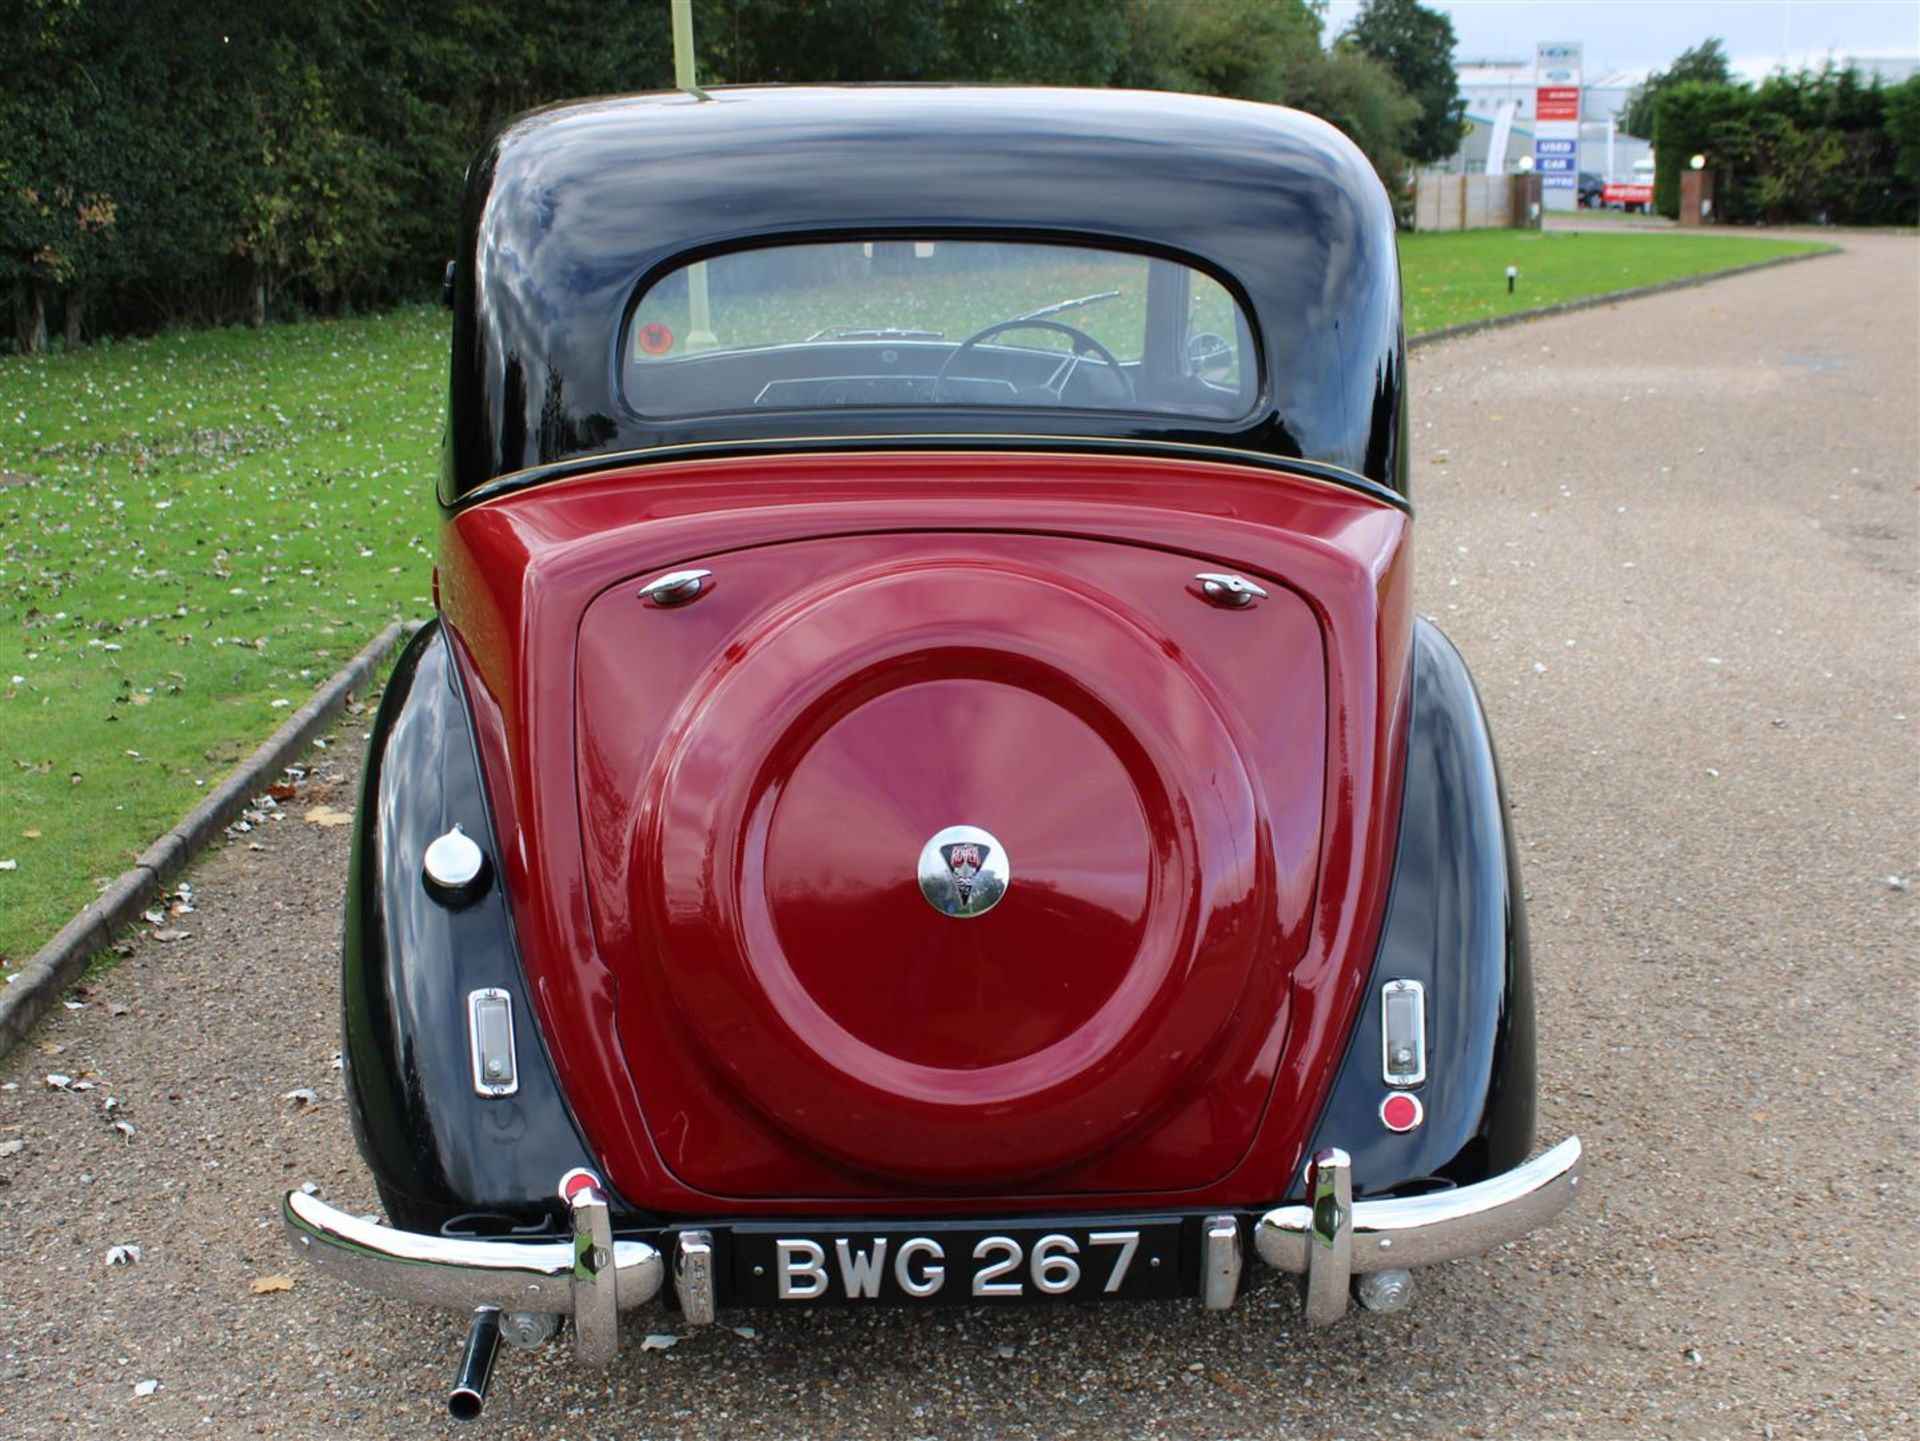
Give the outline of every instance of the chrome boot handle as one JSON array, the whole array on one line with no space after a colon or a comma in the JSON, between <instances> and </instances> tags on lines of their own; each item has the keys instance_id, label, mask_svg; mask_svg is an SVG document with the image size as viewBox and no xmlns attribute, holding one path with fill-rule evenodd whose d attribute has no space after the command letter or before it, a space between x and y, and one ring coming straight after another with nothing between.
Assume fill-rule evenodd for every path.
<instances>
[{"instance_id":1,"label":"chrome boot handle","mask_svg":"<svg viewBox=\"0 0 1920 1441\"><path fill-rule=\"evenodd\" d=\"M1239 575L1220 573L1199 573L1193 578L1201 584L1203 594L1207 600L1226 608L1239 608L1248 605L1255 598L1266 598L1268 593L1265 588Z\"/></svg>"},{"instance_id":2,"label":"chrome boot handle","mask_svg":"<svg viewBox=\"0 0 1920 1441\"><path fill-rule=\"evenodd\" d=\"M669 573L643 585L638 592L641 598L650 600L661 607L670 607L686 603L702 592L704 580L712 574L709 569L689 569Z\"/></svg>"}]
</instances>

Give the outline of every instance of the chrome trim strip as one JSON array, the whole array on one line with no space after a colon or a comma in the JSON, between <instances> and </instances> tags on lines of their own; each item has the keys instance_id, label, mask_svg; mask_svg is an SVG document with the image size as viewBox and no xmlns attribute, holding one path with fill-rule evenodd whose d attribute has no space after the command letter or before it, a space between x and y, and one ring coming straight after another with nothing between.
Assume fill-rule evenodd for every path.
<instances>
[{"instance_id":1,"label":"chrome trim strip","mask_svg":"<svg viewBox=\"0 0 1920 1441\"><path fill-rule=\"evenodd\" d=\"M1351 1204L1351 1269L1355 1274L1433 1264L1480 1254L1517 1238L1553 1219L1571 1203L1584 1176L1584 1153L1578 1137L1571 1137L1513 1171L1450 1191L1408 1198L1364 1199ZM1312 1206L1291 1203L1268 1211L1255 1225L1255 1247L1262 1260L1280 1271L1308 1274L1315 1218Z\"/></svg>"},{"instance_id":2,"label":"chrome trim strip","mask_svg":"<svg viewBox=\"0 0 1920 1441\"><path fill-rule=\"evenodd\" d=\"M1215 1311L1229 1310L1236 1298L1243 1267L1241 1230L1238 1218L1228 1213L1206 1218L1203 1228L1202 1302L1205 1309Z\"/></svg>"},{"instance_id":3,"label":"chrome trim strip","mask_svg":"<svg viewBox=\"0 0 1920 1441\"><path fill-rule=\"evenodd\" d=\"M1351 1162L1348 1153L1335 1147L1316 1152L1310 1168L1303 1308L1308 1325L1319 1327L1333 1324L1345 1314L1352 1273L1353 1205L1351 1194Z\"/></svg>"},{"instance_id":4,"label":"chrome trim strip","mask_svg":"<svg viewBox=\"0 0 1920 1441\"><path fill-rule=\"evenodd\" d=\"M294 1245L308 1261L349 1283L390 1297L466 1310L493 1304L503 1310L574 1314L575 1245L569 1241L522 1242L453 1238L403 1231L343 1212L318 1198L295 1190L283 1198L283 1223ZM614 1242L611 1273L616 1277L621 1310L639 1306L658 1294L665 1271L656 1248L637 1239Z\"/></svg>"}]
</instances>

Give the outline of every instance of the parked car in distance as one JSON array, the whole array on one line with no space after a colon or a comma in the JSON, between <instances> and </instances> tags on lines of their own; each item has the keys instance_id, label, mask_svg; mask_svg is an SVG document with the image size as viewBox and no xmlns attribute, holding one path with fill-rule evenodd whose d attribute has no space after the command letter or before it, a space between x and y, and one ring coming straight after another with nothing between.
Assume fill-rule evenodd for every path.
<instances>
[{"instance_id":1,"label":"parked car in distance","mask_svg":"<svg viewBox=\"0 0 1920 1441\"><path fill-rule=\"evenodd\" d=\"M1577 203L1580 208L1596 209L1604 207L1605 180L1597 173L1582 171L1578 176L1578 186Z\"/></svg>"},{"instance_id":2,"label":"parked car in distance","mask_svg":"<svg viewBox=\"0 0 1920 1441\"><path fill-rule=\"evenodd\" d=\"M346 1091L388 1225L295 1190L283 1219L307 1259L361 1286L473 1313L451 1408L477 1415L499 1337L533 1347L568 1323L583 1361L614 1357L624 1313L664 1305L687 1328L739 1307L1157 1300L1230 1308L1255 1267L1299 1276L1306 1324L1407 1304L1415 1270L1508 1242L1559 1213L1583 1178L1576 1138L1536 1154L1534 994L1517 858L1488 726L1460 655L1414 610L1402 315L1393 208L1365 158L1333 128L1294 111L1211 98L1057 90L856 87L657 94L563 104L509 123L471 170L457 261L437 612L397 663L370 739L349 884L343 966Z\"/></svg>"}]
</instances>

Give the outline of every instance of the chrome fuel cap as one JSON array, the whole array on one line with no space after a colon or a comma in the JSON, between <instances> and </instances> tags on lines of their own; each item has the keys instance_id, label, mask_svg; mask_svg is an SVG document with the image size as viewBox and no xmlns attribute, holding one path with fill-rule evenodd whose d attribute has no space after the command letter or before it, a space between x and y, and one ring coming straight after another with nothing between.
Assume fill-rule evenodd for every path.
<instances>
[{"instance_id":1,"label":"chrome fuel cap","mask_svg":"<svg viewBox=\"0 0 1920 1441\"><path fill-rule=\"evenodd\" d=\"M1010 865L1005 847L990 833L978 827L959 825L940 830L922 847L917 866L919 886L926 901L942 914L962 918L978 916L993 908L1005 894L1010 880Z\"/></svg>"},{"instance_id":2,"label":"chrome fuel cap","mask_svg":"<svg viewBox=\"0 0 1920 1441\"><path fill-rule=\"evenodd\" d=\"M476 898L486 886L487 857L478 844L456 824L449 831L437 837L426 847L422 861L423 874L431 889L443 898L459 905Z\"/></svg>"}]
</instances>

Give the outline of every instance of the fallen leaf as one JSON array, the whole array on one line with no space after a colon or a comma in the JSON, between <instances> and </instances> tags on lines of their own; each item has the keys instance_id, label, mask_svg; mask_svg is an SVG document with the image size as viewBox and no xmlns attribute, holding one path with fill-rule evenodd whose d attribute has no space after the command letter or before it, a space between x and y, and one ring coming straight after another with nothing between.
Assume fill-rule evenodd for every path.
<instances>
[{"instance_id":1,"label":"fallen leaf","mask_svg":"<svg viewBox=\"0 0 1920 1441\"><path fill-rule=\"evenodd\" d=\"M17 870L18 864L16 859L9 858L9 859L0 860L0 871L9 872Z\"/></svg>"},{"instance_id":2,"label":"fallen leaf","mask_svg":"<svg viewBox=\"0 0 1920 1441\"><path fill-rule=\"evenodd\" d=\"M329 805L321 805L306 811L304 818L308 823L324 827L337 827L351 824L353 819L352 812L339 810Z\"/></svg>"},{"instance_id":3,"label":"fallen leaf","mask_svg":"<svg viewBox=\"0 0 1920 1441\"><path fill-rule=\"evenodd\" d=\"M298 1088L283 1094L283 1100L294 1102L297 1107L304 1108L316 1105L318 1100L316 1092L310 1088Z\"/></svg>"},{"instance_id":4,"label":"fallen leaf","mask_svg":"<svg viewBox=\"0 0 1920 1441\"><path fill-rule=\"evenodd\" d=\"M37 839L41 837L42 833L39 829L33 828L28 828L21 832L22 838L33 839Z\"/></svg>"},{"instance_id":5,"label":"fallen leaf","mask_svg":"<svg viewBox=\"0 0 1920 1441\"><path fill-rule=\"evenodd\" d=\"M129 1265L140 1260L142 1256L142 1248L138 1245L129 1243L112 1246L106 1254L106 1265L110 1267L114 1266Z\"/></svg>"},{"instance_id":6,"label":"fallen leaf","mask_svg":"<svg viewBox=\"0 0 1920 1441\"><path fill-rule=\"evenodd\" d=\"M292 1276L281 1274L259 1277L250 1283L251 1294L260 1295L294 1290L295 1281Z\"/></svg>"},{"instance_id":7,"label":"fallen leaf","mask_svg":"<svg viewBox=\"0 0 1920 1441\"><path fill-rule=\"evenodd\" d=\"M136 1128L130 1123L124 1120L113 1121L113 1128L129 1141L137 1134Z\"/></svg>"},{"instance_id":8,"label":"fallen leaf","mask_svg":"<svg viewBox=\"0 0 1920 1441\"><path fill-rule=\"evenodd\" d=\"M293 798L297 792L296 786L289 783L275 783L268 787L267 794L276 801L283 801Z\"/></svg>"},{"instance_id":9,"label":"fallen leaf","mask_svg":"<svg viewBox=\"0 0 1920 1441\"><path fill-rule=\"evenodd\" d=\"M646 1336L640 1348L644 1351L665 1350L677 1345L681 1338L677 1335L669 1333L654 1333Z\"/></svg>"},{"instance_id":10,"label":"fallen leaf","mask_svg":"<svg viewBox=\"0 0 1920 1441\"><path fill-rule=\"evenodd\" d=\"M64 1074L50 1073L45 1076L45 1082L48 1087L53 1088L67 1090L72 1088L72 1078Z\"/></svg>"}]
</instances>

